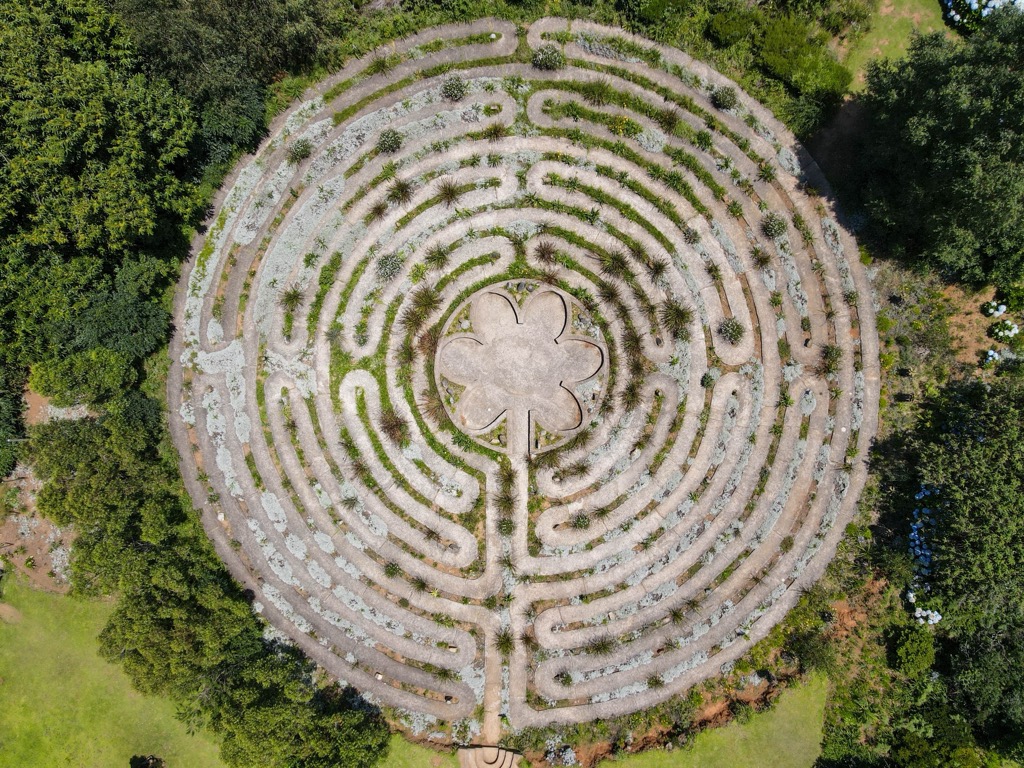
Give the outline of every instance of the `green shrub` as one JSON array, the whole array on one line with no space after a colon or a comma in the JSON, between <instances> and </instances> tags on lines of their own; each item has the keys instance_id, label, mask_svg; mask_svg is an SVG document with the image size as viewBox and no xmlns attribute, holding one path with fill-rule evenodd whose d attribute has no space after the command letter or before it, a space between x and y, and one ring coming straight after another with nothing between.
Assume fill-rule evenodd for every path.
<instances>
[{"instance_id":1,"label":"green shrub","mask_svg":"<svg viewBox=\"0 0 1024 768\"><path fill-rule=\"evenodd\" d=\"M724 111L728 111L736 108L739 102L735 89L729 86L721 86L715 88L711 94L711 102L717 108Z\"/></svg>"},{"instance_id":2,"label":"green shrub","mask_svg":"<svg viewBox=\"0 0 1024 768\"><path fill-rule=\"evenodd\" d=\"M739 4L717 13L712 16L708 27L708 32L712 39L721 47L729 47L745 40L756 39L764 15L756 9Z\"/></svg>"},{"instance_id":3,"label":"green shrub","mask_svg":"<svg viewBox=\"0 0 1024 768\"><path fill-rule=\"evenodd\" d=\"M307 139L303 138L297 140L291 144L287 151L287 158L289 163L293 164L297 164L311 156L313 147L311 142Z\"/></svg>"},{"instance_id":4,"label":"green shrub","mask_svg":"<svg viewBox=\"0 0 1024 768\"><path fill-rule=\"evenodd\" d=\"M891 646L892 654L891 665L900 672L912 678L920 677L931 668L935 661L935 647L932 635L925 627L915 624L910 624L893 632L891 636Z\"/></svg>"},{"instance_id":5,"label":"green shrub","mask_svg":"<svg viewBox=\"0 0 1024 768\"><path fill-rule=\"evenodd\" d=\"M718 332L726 341L733 345L737 345L743 338L745 330L741 323L734 317L724 319L719 325Z\"/></svg>"},{"instance_id":6,"label":"green shrub","mask_svg":"<svg viewBox=\"0 0 1024 768\"><path fill-rule=\"evenodd\" d=\"M465 95L467 91L467 87L465 81L457 75L449 75L444 80L441 87L441 93L444 98L450 101L456 102L462 99Z\"/></svg>"},{"instance_id":7,"label":"green shrub","mask_svg":"<svg viewBox=\"0 0 1024 768\"><path fill-rule=\"evenodd\" d=\"M379 153L392 154L396 152L401 148L403 139L400 133L396 130L392 128L386 128L380 134L377 141L376 148Z\"/></svg>"},{"instance_id":8,"label":"green shrub","mask_svg":"<svg viewBox=\"0 0 1024 768\"><path fill-rule=\"evenodd\" d=\"M565 66L565 57L561 49L556 45L548 43L540 46L533 54L531 61L533 66L537 69L551 71L560 69Z\"/></svg>"},{"instance_id":9,"label":"green shrub","mask_svg":"<svg viewBox=\"0 0 1024 768\"><path fill-rule=\"evenodd\" d=\"M778 238L785 234L787 230L786 222L780 215L774 212L769 212L763 218L761 227L764 234L768 237L773 240Z\"/></svg>"}]
</instances>

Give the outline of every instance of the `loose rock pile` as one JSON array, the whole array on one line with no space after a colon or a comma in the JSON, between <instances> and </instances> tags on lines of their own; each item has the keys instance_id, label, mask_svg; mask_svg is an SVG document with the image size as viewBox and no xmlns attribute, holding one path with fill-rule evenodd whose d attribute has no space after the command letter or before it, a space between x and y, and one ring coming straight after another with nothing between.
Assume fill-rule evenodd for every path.
<instances>
[{"instance_id":1,"label":"loose rock pile","mask_svg":"<svg viewBox=\"0 0 1024 768\"><path fill-rule=\"evenodd\" d=\"M389 708L412 729L440 740L497 742L503 727L518 728L612 717L656 704L731 666L780 619L829 561L865 479L865 453L876 425L878 363L871 295L851 238L836 220L818 170L779 122L715 72L681 54L607 27L545 18L524 32L495 19L430 30L347 66L274 124L271 138L230 180L183 284L171 381L172 425L191 493L224 560L255 595L255 609L331 674ZM476 342L507 348L515 336L507 380L466 351ZM575 355L554 383L521 365L559 359L555 353ZM507 329L528 321L533 311L541 353Z\"/></svg>"}]
</instances>

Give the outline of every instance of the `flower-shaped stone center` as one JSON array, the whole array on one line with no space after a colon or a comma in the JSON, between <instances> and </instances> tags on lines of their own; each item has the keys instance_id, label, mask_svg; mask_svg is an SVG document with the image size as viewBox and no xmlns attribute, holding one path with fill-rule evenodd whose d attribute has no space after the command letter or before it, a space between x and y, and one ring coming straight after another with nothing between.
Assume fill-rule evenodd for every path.
<instances>
[{"instance_id":1,"label":"flower-shaped stone center","mask_svg":"<svg viewBox=\"0 0 1024 768\"><path fill-rule=\"evenodd\" d=\"M440 377L465 389L445 400L453 419L461 429L479 435L495 428L503 414L508 414L505 422L510 452L530 437L529 428L539 425L548 432L565 433L580 427L584 412L572 386L593 377L601 368L606 357L598 341L574 335L570 326L572 299L555 289L528 282L521 292L522 301L510 292L497 287L486 288L470 299L465 307L453 314L445 340L439 345L436 369Z\"/></svg>"}]
</instances>

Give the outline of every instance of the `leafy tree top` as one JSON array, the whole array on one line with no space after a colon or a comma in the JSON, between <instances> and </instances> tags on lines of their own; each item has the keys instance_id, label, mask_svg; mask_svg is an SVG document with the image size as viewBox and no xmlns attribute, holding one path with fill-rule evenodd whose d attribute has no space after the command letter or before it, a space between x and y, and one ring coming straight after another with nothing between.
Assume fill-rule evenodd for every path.
<instances>
[{"instance_id":1,"label":"leafy tree top","mask_svg":"<svg viewBox=\"0 0 1024 768\"><path fill-rule=\"evenodd\" d=\"M174 94L165 83L153 81L140 72L127 39L112 16L95 0L0 0L0 143L4 156L0 168L0 347L0 364L19 366L54 353L60 329L73 322L98 287L112 284L115 272L146 262L145 272L173 269L184 223L197 209L198 194L187 173L188 156L195 129L187 102Z\"/></svg>"},{"instance_id":2,"label":"leafy tree top","mask_svg":"<svg viewBox=\"0 0 1024 768\"><path fill-rule=\"evenodd\" d=\"M865 201L878 232L895 251L933 266L949 277L974 283L993 282L1006 286L1024 278L1024 67L1024 13L1007 8L992 15L985 29L964 42L952 41L939 33L914 38L906 59L875 62L869 68L864 102L870 119L863 150L866 170Z\"/></svg>"}]
</instances>

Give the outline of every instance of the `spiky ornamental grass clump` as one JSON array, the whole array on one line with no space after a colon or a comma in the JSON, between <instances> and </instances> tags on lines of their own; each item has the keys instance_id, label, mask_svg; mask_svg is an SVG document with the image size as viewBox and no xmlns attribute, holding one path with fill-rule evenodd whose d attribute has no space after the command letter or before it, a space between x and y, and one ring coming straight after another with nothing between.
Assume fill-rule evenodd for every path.
<instances>
[{"instance_id":1,"label":"spiky ornamental grass clump","mask_svg":"<svg viewBox=\"0 0 1024 768\"><path fill-rule=\"evenodd\" d=\"M428 416L433 422L439 426L445 426L449 420L443 401L439 393L431 388L422 391L418 404L422 412Z\"/></svg>"},{"instance_id":2,"label":"spiky ornamental grass clump","mask_svg":"<svg viewBox=\"0 0 1024 768\"><path fill-rule=\"evenodd\" d=\"M485 127L482 132L483 137L487 139L490 142L496 142L507 136L507 128L504 123L494 122Z\"/></svg>"},{"instance_id":3,"label":"spiky ornamental grass clump","mask_svg":"<svg viewBox=\"0 0 1024 768\"><path fill-rule=\"evenodd\" d=\"M715 87L711 94L711 102L717 108L724 111L735 109L738 104L738 97L734 88L727 86Z\"/></svg>"},{"instance_id":4,"label":"spiky ornamental grass clump","mask_svg":"<svg viewBox=\"0 0 1024 768\"><path fill-rule=\"evenodd\" d=\"M819 374L826 377L832 376L838 373L842 359L843 351L839 346L828 344L823 347L820 361L818 367Z\"/></svg>"},{"instance_id":5,"label":"spiky ornamental grass clump","mask_svg":"<svg viewBox=\"0 0 1024 768\"><path fill-rule=\"evenodd\" d=\"M395 278L399 273L403 267L404 261L400 255L395 252L388 252L377 258L376 267L377 274L381 281L389 281Z\"/></svg>"},{"instance_id":6,"label":"spiky ornamental grass clump","mask_svg":"<svg viewBox=\"0 0 1024 768\"><path fill-rule=\"evenodd\" d=\"M661 322L666 331L672 335L676 340L688 341L691 336L690 326L694 317L692 309L686 306L676 299L667 299L662 303L659 314Z\"/></svg>"},{"instance_id":7,"label":"spiky ornamental grass clump","mask_svg":"<svg viewBox=\"0 0 1024 768\"><path fill-rule=\"evenodd\" d=\"M287 152L287 158L289 163L295 165L310 157L312 153L313 146L309 139L303 138L292 143Z\"/></svg>"},{"instance_id":8,"label":"spiky ornamental grass clump","mask_svg":"<svg viewBox=\"0 0 1024 768\"><path fill-rule=\"evenodd\" d=\"M301 306L303 299L302 289L296 284L292 284L281 292L279 299L281 306L288 312L293 312Z\"/></svg>"},{"instance_id":9,"label":"spiky ornamental grass clump","mask_svg":"<svg viewBox=\"0 0 1024 768\"><path fill-rule=\"evenodd\" d=\"M495 635L495 647L501 655L507 657L515 650L515 640L511 630L504 628Z\"/></svg>"},{"instance_id":10,"label":"spiky ornamental grass clump","mask_svg":"<svg viewBox=\"0 0 1024 768\"><path fill-rule=\"evenodd\" d=\"M554 263L557 257L557 248L553 242L546 240L539 241L535 247L534 254L535 258L541 263L549 265Z\"/></svg>"},{"instance_id":11,"label":"spiky ornamental grass clump","mask_svg":"<svg viewBox=\"0 0 1024 768\"><path fill-rule=\"evenodd\" d=\"M464 80L457 75L452 74L446 77L443 82L441 88L441 95L446 99L453 102L460 101L465 95L467 91L467 86Z\"/></svg>"},{"instance_id":12,"label":"spiky ornamental grass clump","mask_svg":"<svg viewBox=\"0 0 1024 768\"><path fill-rule=\"evenodd\" d=\"M414 188L413 182L407 179L396 179L392 183L388 190L388 200L396 205L409 203L412 199Z\"/></svg>"},{"instance_id":13,"label":"spiky ornamental grass clump","mask_svg":"<svg viewBox=\"0 0 1024 768\"><path fill-rule=\"evenodd\" d=\"M751 260L757 268L764 269L771 265L771 256L765 249L759 246L754 246L751 251Z\"/></svg>"},{"instance_id":14,"label":"spiky ornamental grass clump","mask_svg":"<svg viewBox=\"0 0 1024 768\"><path fill-rule=\"evenodd\" d=\"M764 234L771 239L774 240L785 234L787 230L785 219L775 212L768 212L764 217L762 221L761 227Z\"/></svg>"},{"instance_id":15,"label":"spiky ornamental grass clump","mask_svg":"<svg viewBox=\"0 0 1024 768\"><path fill-rule=\"evenodd\" d=\"M731 344L736 345L742 340L745 330L741 323L734 317L724 319L719 325L718 330L719 335Z\"/></svg>"},{"instance_id":16,"label":"spiky ornamental grass clump","mask_svg":"<svg viewBox=\"0 0 1024 768\"><path fill-rule=\"evenodd\" d=\"M388 210L388 204L383 200L379 200L370 207L363 221L368 224L381 219L385 216Z\"/></svg>"},{"instance_id":17,"label":"spiky ornamental grass clump","mask_svg":"<svg viewBox=\"0 0 1024 768\"><path fill-rule=\"evenodd\" d=\"M393 443L400 446L409 440L409 429L406 420L396 411L392 408L388 407L381 410L379 417L379 421L382 434Z\"/></svg>"},{"instance_id":18,"label":"spiky ornamental grass clump","mask_svg":"<svg viewBox=\"0 0 1024 768\"><path fill-rule=\"evenodd\" d=\"M533 54L531 61L532 65L537 69L551 71L560 69L565 66L565 57L561 49L556 45L549 43L540 46Z\"/></svg>"},{"instance_id":19,"label":"spiky ornamental grass clump","mask_svg":"<svg viewBox=\"0 0 1024 768\"><path fill-rule=\"evenodd\" d=\"M458 184L454 181L450 179L444 179L437 185L437 196L448 208L455 204L463 193Z\"/></svg>"},{"instance_id":20,"label":"spiky ornamental grass clump","mask_svg":"<svg viewBox=\"0 0 1024 768\"><path fill-rule=\"evenodd\" d=\"M447 249L440 245L435 245L428 250L424 258L425 262L430 269L437 270L443 270L447 265L450 257Z\"/></svg>"},{"instance_id":21,"label":"spiky ornamental grass clump","mask_svg":"<svg viewBox=\"0 0 1024 768\"><path fill-rule=\"evenodd\" d=\"M402 136L398 131L392 128L386 128L380 134L377 141L376 148L377 152L384 154L392 154L398 152L402 145Z\"/></svg>"}]
</instances>

